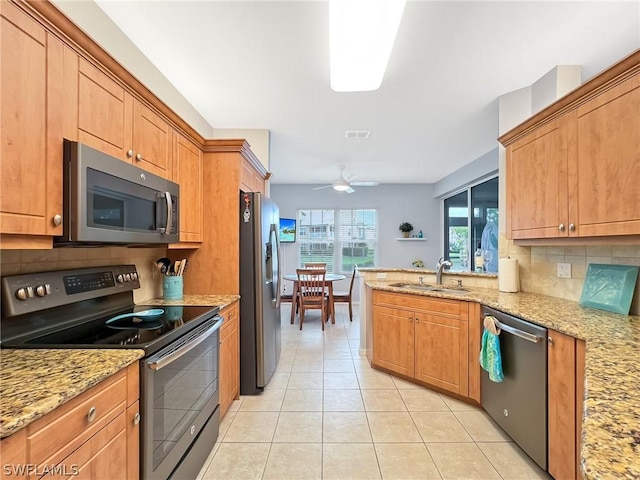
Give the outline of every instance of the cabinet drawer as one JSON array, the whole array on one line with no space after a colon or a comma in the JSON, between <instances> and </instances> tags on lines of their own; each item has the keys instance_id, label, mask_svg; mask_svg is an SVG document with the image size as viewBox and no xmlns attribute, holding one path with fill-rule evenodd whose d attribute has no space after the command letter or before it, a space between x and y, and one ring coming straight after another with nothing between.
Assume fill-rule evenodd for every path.
<instances>
[{"instance_id":1,"label":"cabinet drawer","mask_svg":"<svg viewBox=\"0 0 640 480\"><path fill-rule=\"evenodd\" d=\"M238 303L237 301L232 304L224 308L221 312L221 314L224 318L224 322L220 329L220 334L222 339L228 331L229 332L238 327L239 323L239 314Z\"/></svg>"},{"instance_id":2,"label":"cabinet drawer","mask_svg":"<svg viewBox=\"0 0 640 480\"><path fill-rule=\"evenodd\" d=\"M104 382L96 386L27 427L27 449L30 463L36 463L57 464L126 409L127 391L127 381L126 372L124 370Z\"/></svg>"},{"instance_id":3,"label":"cabinet drawer","mask_svg":"<svg viewBox=\"0 0 640 480\"><path fill-rule=\"evenodd\" d=\"M374 291L373 303L377 305L386 305L408 309L413 311L418 310L435 312L442 315L450 315L463 320L467 320L467 302L429 297L424 296L392 293L380 291Z\"/></svg>"}]
</instances>

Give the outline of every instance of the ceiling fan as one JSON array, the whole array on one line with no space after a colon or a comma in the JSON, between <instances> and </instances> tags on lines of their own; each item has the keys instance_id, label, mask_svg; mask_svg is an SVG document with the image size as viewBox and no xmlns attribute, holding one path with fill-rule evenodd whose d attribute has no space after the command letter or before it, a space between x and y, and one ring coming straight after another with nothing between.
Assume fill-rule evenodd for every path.
<instances>
[{"instance_id":1,"label":"ceiling fan","mask_svg":"<svg viewBox=\"0 0 640 480\"><path fill-rule=\"evenodd\" d=\"M356 177L352 174L345 176L344 171L345 167L341 165L340 170L340 177L334 181L333 181L331 185L326 185L319 187L312 188L314 190L318 190L328 188L332 188L337 191L349 193L353 193L355 191L352 187L356 186L357 187L375 186L379 185L379 182L353 182L349 179Z\"/></svg>"}]
</instances>

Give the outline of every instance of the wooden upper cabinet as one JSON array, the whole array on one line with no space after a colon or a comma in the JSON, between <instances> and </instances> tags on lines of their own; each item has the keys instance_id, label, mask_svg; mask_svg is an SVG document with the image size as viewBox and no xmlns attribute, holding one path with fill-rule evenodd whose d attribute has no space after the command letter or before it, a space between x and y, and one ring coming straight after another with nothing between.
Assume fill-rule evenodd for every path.
<instances>
[{"instance_id":1,"label":"wooden upper cabinet","mask_svg":"<svg viewBox=\"0 0 640 480\"><path fill-rule=\"evenodd\" d=\"M171 153L172 131L167 121L130 94L120 83L107 74L76 54L69 52L64 60L66 97L70 105L75 105L65 112L65 137L83 143L164 178L171 178Z\"/></svg>"},{"instance_id":2,"label":"wooden upper cabinet","mask_svg":"<svg viewBox=\"0 0 640 480\"><path fill-rule=\"evenodd\" d=\"M240 188L246 192L254 192L265 193L265 179L263 175L255 169L249 160L244 159L242 164L241 181Z\"/></svg>"},{"instance_id":3,"label":"wooden upper cabinet","mask_svg":"<svg viewBox=\"0 0 640 480\"><path fill-rule=\"evenodd\" d=\"M566 236L568 231L567 222L567 151L568 125L565 119L555 121L526 136L507 148L507 209L508 227L514 239L525 238L541 238Z\"/></svg>"},{"instance_id":4,"label":"wooden upper cabinet","mask_svg":"<svg viewBox=\"0 0 640 480\"><path fill-rule=\"evenodd\" d=\"M3 0L0 4L1 40L3 47L0 51L1 66L0 73L1 122L0 169L0 234L54 235L62 233L62 226L54 224L54 217L62 214L62 87L63 45L17 7Z\"/></svg>"},{"instance_id":5,"label":"wooden upper cabinet","mask_svg":"<svg viewBox=\"0 0 640 480\"><path fill-rule=\"evenodd\" d=\"M640 159L640 49L501 137L500 142L506 147L507 235L515 240L640 235Z\"/></svg>"},{"instance_id":6,"label":"wooden upper cabinet","mask_svg":"<svg viewBox=\"0 0 640 480\"><path fill-rule=\"evenodd\" d=\"M577 234L585 236L640 234L640 73L621 84L581 106L577 110L577 154L574 174L577 182L576 194L572 199L575 203L577 214L575 222Z\"/></svg>"},{"instance_id":7,"label":"wooden upper cabinet","mask_svg":"<svg viewBox=\"0 0 640 480\"><path fill-rule=\"evenodd\" d=\"M173 149L173 181L180 185L180 242L202 242L203 211L203 157L201 149L179 133L174 132Z\"/></svg>"}]
</instances>

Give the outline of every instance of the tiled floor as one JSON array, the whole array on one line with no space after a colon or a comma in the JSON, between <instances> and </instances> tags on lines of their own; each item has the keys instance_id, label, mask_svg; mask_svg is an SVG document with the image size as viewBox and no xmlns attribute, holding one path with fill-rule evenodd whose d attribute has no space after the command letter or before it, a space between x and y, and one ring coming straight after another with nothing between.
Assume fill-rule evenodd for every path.
<instances>
[{"instance_id":1,"label":"tiled floor","mask_svg":"<svg viewBox=\"0 0 640 480\"><path fill-rule=\"evenodd\" d=\"M522 452L482 410L370 368L365 357L359 355L359 318L349 321L346 305L338 305L336 325L327 324L323 333L318 313L312 312L306 317L303 329L289 323L289 306L282 308L282 352L278 369L262 395L244 396L235 402L221 423L219 439L200 474L202 480L222 479L227 480L273 479L282 480L323 479L514 479L546 479L550 478Z\"/></svg>"}]
</instances>

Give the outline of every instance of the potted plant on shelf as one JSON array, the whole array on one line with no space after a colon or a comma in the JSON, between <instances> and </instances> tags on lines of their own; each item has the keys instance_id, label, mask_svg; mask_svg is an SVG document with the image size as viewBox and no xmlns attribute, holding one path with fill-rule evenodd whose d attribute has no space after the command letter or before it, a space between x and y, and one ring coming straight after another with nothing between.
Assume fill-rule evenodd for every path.
<instances>
[{"instance_id":1,"label":"potted plant on shelf","mask_svg":"<svg viewBox=\"0 0 640 480\"><path fill-rule=\"evenodd\" d=\"M407 222L404 222L400 224L399 229L402 233L404 238L409 238L410 233L413 229L413 225Z\"/></svg>"}]
</instances>

